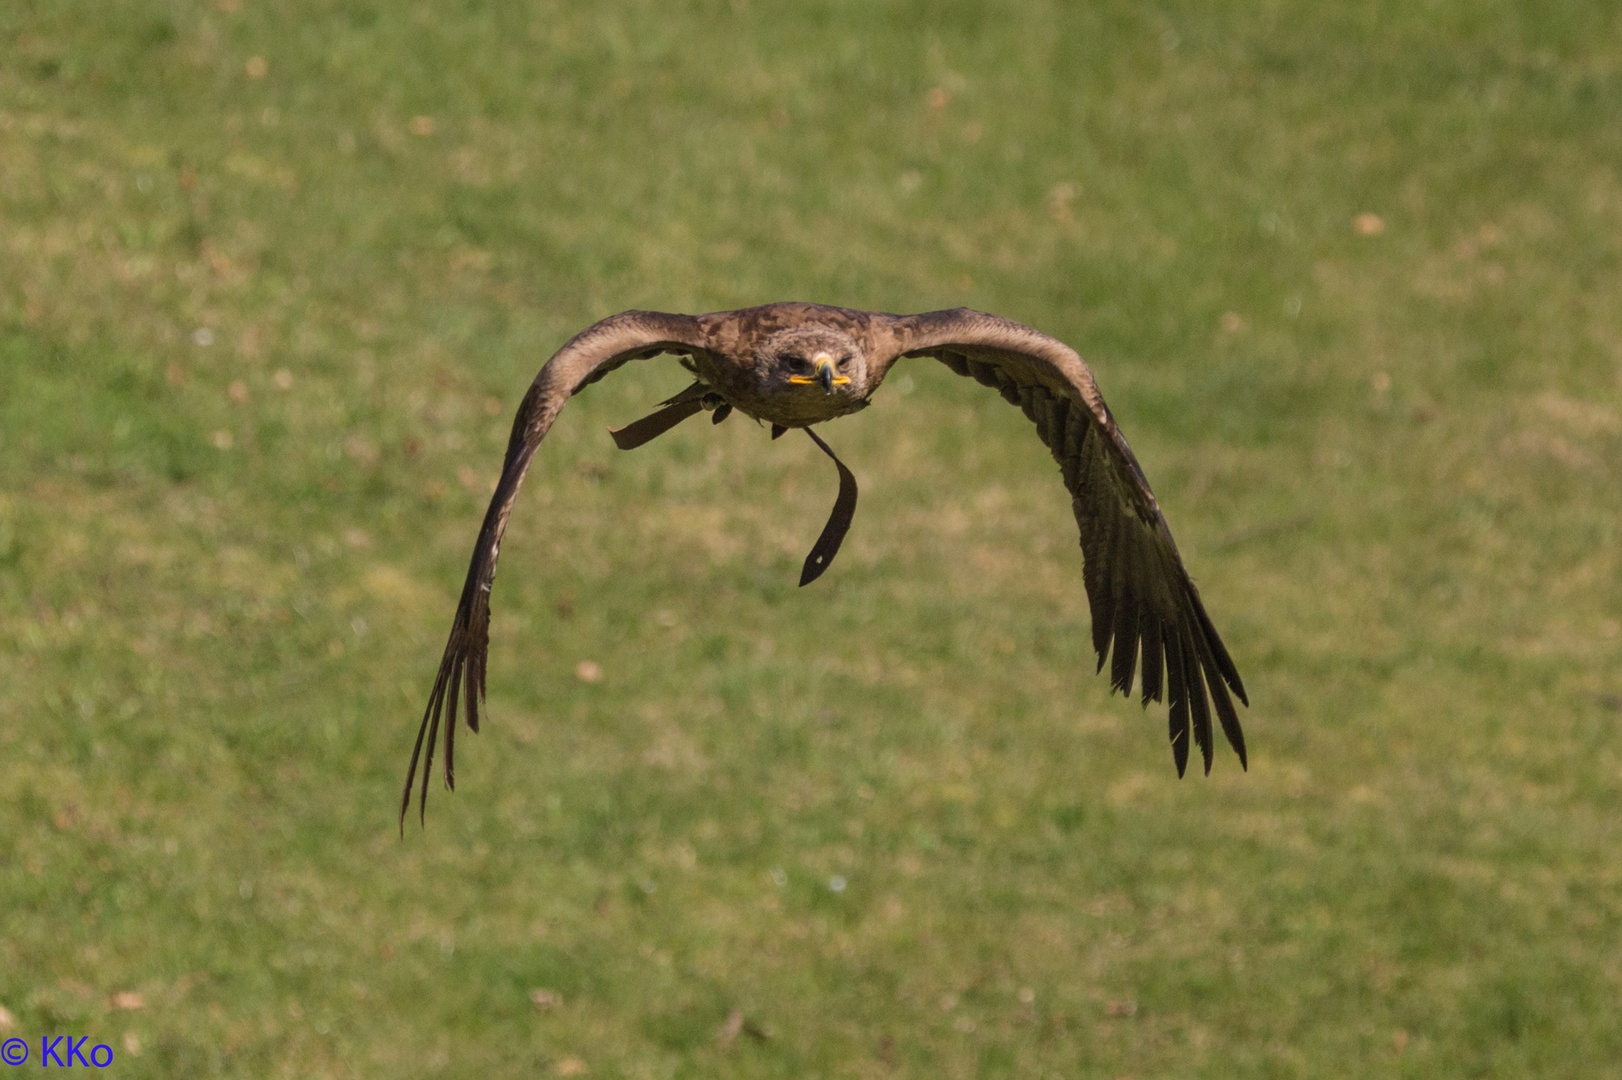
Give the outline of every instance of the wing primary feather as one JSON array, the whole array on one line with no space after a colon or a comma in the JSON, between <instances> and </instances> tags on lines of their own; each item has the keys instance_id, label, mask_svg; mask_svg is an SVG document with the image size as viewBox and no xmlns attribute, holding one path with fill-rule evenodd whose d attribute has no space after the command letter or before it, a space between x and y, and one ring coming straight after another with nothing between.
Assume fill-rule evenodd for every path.
<instances>
[{"instance_id":1,"label":"wing primary feather","mask_svg":"<svg viewBox=\"0 0 1622 1080\"><path fill-rule=\"evenodd\" d=\"M403 837L403 823L408 809L417 768L429 726L430 716L433 714L438 693L438 680L432 692L419 729L419 733L415 743L404 788L400 813L400 830Z\"/></svg>"},{"instance_id":2,"label":"wing primary feather","mask_svg":"<svg viewBox=\"0 0 1622 1080\"><path fill-rule=\"evenodd\" d=\"M464 658L459 657L453 668L451 677L449 709L445 734L445 783L447 790L454 791L454 740L456 725L458 691L463 677Z\"/></svg>"},{"instance_id":3,"label":"wing primary feather","mask_svg":"<svg viewBox=\"0 0 1622 1080\"><path fill-rule=\"evenodd\" d=\"M1130 698L1140 638L1139 600L1135 581L1135 566L1130 571L1124 566L1118 573L1126 579L1117 603L1114 636L1114 652L1111 676L1112 687Z\"/></svg>"},{"instance_id":4,"label":"wing primary feather","mask_svg":"<svg viewBox=\"0 0 1622 1080\"><path fill-rule=\"evenodd\" d=\"M464 657L459 655L453 665L448 687L448 699L445 719L446 723L446 746L449 753L458 711ZM449 774L447 774L447 787L451 786Z\"/></svg>"},{"instance_id":5,"label":"wing primary feather","mask_svg":"<svg viewBox=\"0 0 1622 1080\"><path fill-rule=\"evenodd\" d=\"M451 668L451 699L444 715L444 788L448 791L456 791L456 768L452 757L456 744L456 703L462 692L462 666L466 665L467 657L457 657Z\"/></svg>"},{"instance_id":6,"label":"wing primary feather","mask_svg":"<svg viewBox=\"0 0 1622 1080\"><path fill-rule=\"evenodd\" d=\"M1205 774L1209 774L1213 757L1213 746L1210 709L1202 673L1198 644L1185 618L1182 628L1183 645L1182 649L1186 688L1192 715L1192 723L1195 742L1201 752Z\"/></svg>"},{"instance_id":7,"label":"wing primary feather","mask_svg":"<svg viewBox=\"0 0 1622 1080\"><path fill-rule=\"evenodd\" d=\"M1145 709L1151 700L1159 702L1162 698L1162 674L1164 659L1162 637L1162 625L1152 606L1144 608L1142 615L1142 651L1141 674L1142 704Z\"/></svg>"},{"instance_id":8,"label":"wing primary feather","mask_svg":"<svg viewBox=\"0 0 1622 1080\"><path fill-rule=\"evenodd\" d=\"M436 686L432 710L432 720L428 732L428 738L419 798L419 822L425 825L425 808L435 746L441 715L441 707L443 703L444 687Z\"/></svg>"},{"instance_id":9,"label":"wing primary feather","mask_svg":"<svg viewBox=\"0 0 1622 1080\"><path fill-rule=\"evenodd\" d=\"M1248 764L1242 729L1227 688L1215 669L1215 663L1207 646L1206 652L1207 682L1224 735L1240 760L1242 768L1248 771Z\"/></svg>"},{"instance_id":10,"label":"wing primary feather","mask_svg":"<svg viewBox=\"0 0 1622 1080\"><path fill-rule=\"evenodd\" d=\"M1248 698L1236 668L1204 608L1196 588L1188 582L1188 596L1206 641L1210 643L1214 661L1219 672L1241 702L1248 706Z\"/></svg>"},{"instance_id":11,"label":"wing primary feather","mask_svg":"<svg viewBox=\"0 0 1622 1080\"><path fill-rule=\"evenodd\" d=\"M479 731L478 701L484 694L484 675L487 653L475 655L469 658L466 668L466 722L469 729L475 733Z\"/></svg>"},{"instance_id":12,"label":"wing primary feather","mask_svg":"<svg viewBox=\"0 0 1622 1080\"><path fill-rule=\"evenodd\" d=\"M1108 544L1105 569L1112 606L1113 664L1111 674L1111 687L1129 695L1137 649L1137 599L1136 586L1144 577L1139 564L1138 551L1129 534L1133 524L1128 515L1117 510L1108 522Z\"/></svg>"},{"instance_id":13,"label":"wing primary feather","mask_svg":"<svg viewBox=\"0 0 1622 1080\"><path fill-rule=\"evenodd\" d=\"M1082 535L1084 587L1088 597L1091 616L1093 643L1097 658L1096 672L1102 672L1108 653L1114 626L1113 596L1104 573L1105 556L1097 536L1098 526L1090 517L1088 508L1083 504L1081 495L1072 500Z\"/></svg>"},{"instance_id":14,"label":"wing primary feather","mask_svg":"<svg viewBox=\"0 0 1622 1080\"><path fill-rule=\"evenodd\" d=\"M1170 704L1168 714L1168 733L1179 778L1185 775L1189 751L1189 717L1188 698L1181 644L1174 625L1165 628L1166 661L1170 685Z\"/></svg>"}]
</instances>

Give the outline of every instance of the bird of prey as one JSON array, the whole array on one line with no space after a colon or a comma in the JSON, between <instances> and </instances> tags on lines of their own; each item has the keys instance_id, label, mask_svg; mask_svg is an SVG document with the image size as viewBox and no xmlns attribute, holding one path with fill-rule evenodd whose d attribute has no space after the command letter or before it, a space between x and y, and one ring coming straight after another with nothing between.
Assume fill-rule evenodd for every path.
<instances>
[{"instance_id":1,"label":"bird of prey","mask_svg":"<svg viewBox=\"0 0 1622 1080\"><path fill-rule=\"evenodd\" d=\"M569 340L541 369L517 410L500 478L480 530L447 644L414 747L401 804L402 826L421 760L421 815L443 718L445 784L454 789L454 746L459 694L465 701L465 725L476 733L485 684L490 596L502 536L529 463L562 408L573 395L630 361L674 353L696 380L653 414L611 433L620 449L633 449L705 409L718 424L735 410L771 426L772 437L801 428L839 467L840 491L832 516L803 566L801 586L817 578L830 563L851 521L856 501L856 479L813 429L814 425L864 409L897 359L927 356L996 390L1023 410L1058 463L1078 525L1099 672L1113 646L1111 687L1129 696L1138 668L1143 706L1169 698L1169 738L1179 777L1186 769L1191 737L1209 774L1213 755L1212 710L1243 767L1247 752L1231 694L1248 705L1241 679L1201 602L1143 473L1079 354L1061 341L1008 319L963 308L904 316L793 302L695 316L631 310L599 321Z\"/></svg>"}]
</instances>

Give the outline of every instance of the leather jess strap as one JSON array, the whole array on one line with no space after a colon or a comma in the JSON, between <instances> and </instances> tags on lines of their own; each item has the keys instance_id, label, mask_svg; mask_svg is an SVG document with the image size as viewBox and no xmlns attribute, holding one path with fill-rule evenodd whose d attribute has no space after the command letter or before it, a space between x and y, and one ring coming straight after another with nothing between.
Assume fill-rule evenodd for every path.
<instances>
[{"instance_id":1,"label":"leather jess strap","mask_svg":"<svg viewBox=\"0 0 1622 1080\"><path fill-rule=\"evenodd\" d=\"M839 492L828 522L805 561L799 585L802 587L817 579L830 565L851 525L857 501L858 491L855 477L824 441L811 428L805 428L807 435L836 464L840 479Z\"/></svg>"},{"instance_id":2,"label":"leather jess strap","mask_svg":"<svg viewBox=\"0 0 1622 1080\"><path fill-rule=\"evenodd\" d=\"M829 446L809 427L804 429L811 439L836 465L840 480L839 491L829 519L805 561L799 583L802 587L814 581L827 570L840 548L853 520L858 494L856 478ZM698 396L690 397L685 392L654 412L621 428L609 430L616 446L622 450L630 450L642 446L703 409L702 399ZM775 423L772 432L774 439L783 432ZM717 408L717 422L725 416L720 411L724 405Z\"/></svg>"},{"instance_id":3,"label":"leather jess strap","mask_svg":"<svg viewBox=\"0 0 1622 1080\"><path fill-rule=\"evenodd\" d=\"M669 430L684 420L703 410L701 399L694 398L689 400L674 400L652 413L619 429L610 429L610 433L617 447L622 450L630 450L641 446Z\"/></svg>"}]
</instances>

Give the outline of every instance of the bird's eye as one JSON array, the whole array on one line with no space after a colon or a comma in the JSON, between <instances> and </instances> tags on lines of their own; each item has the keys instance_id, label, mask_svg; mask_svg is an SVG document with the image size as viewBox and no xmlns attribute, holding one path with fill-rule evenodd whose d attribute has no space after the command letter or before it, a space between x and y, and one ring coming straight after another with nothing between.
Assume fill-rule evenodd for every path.
<instances>
[{"instance_id":1,"label":"bird's eye","mask_svg":"<svg viewBox=\"0 0 1622 1080\"><path fill-rule=\"evenodd\" d=\"M795 373L803 374L809 372L809 364L804 358L796 356L790 356L788 359L788 366L791 371Z\"/></svg>"},{"instance_id":2,"label":"bird's eye","mask_svg":"<svg viewBox=\"0 0 1622 1080\"><path fill-rule=\"evenodd\" d=\"M852 357L846 356L839 360L837 365L839 370L844 370L848 368Z\"/></svg>"}]
</instances>

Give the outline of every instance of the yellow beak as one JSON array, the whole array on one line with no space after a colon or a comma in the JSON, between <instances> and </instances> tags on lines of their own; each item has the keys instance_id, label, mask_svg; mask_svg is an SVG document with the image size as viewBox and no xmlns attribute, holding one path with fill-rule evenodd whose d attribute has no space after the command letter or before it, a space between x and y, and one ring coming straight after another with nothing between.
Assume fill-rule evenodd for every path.
<instances>
[{"instance_id":1,"label":"yellow beak","mask_svg":"<svg viewBox=\"0 0 1622 1080\"><path fill-rule=\"evenodd\" d=\"M819 353L813 360L815 376L794 375L789 378L790 383L805 385L821 385L827 394L832 394L834 386L847 384L852 381L848 376L838 375L832 357L826 353Z\"/></svg>"}]
</instances>

